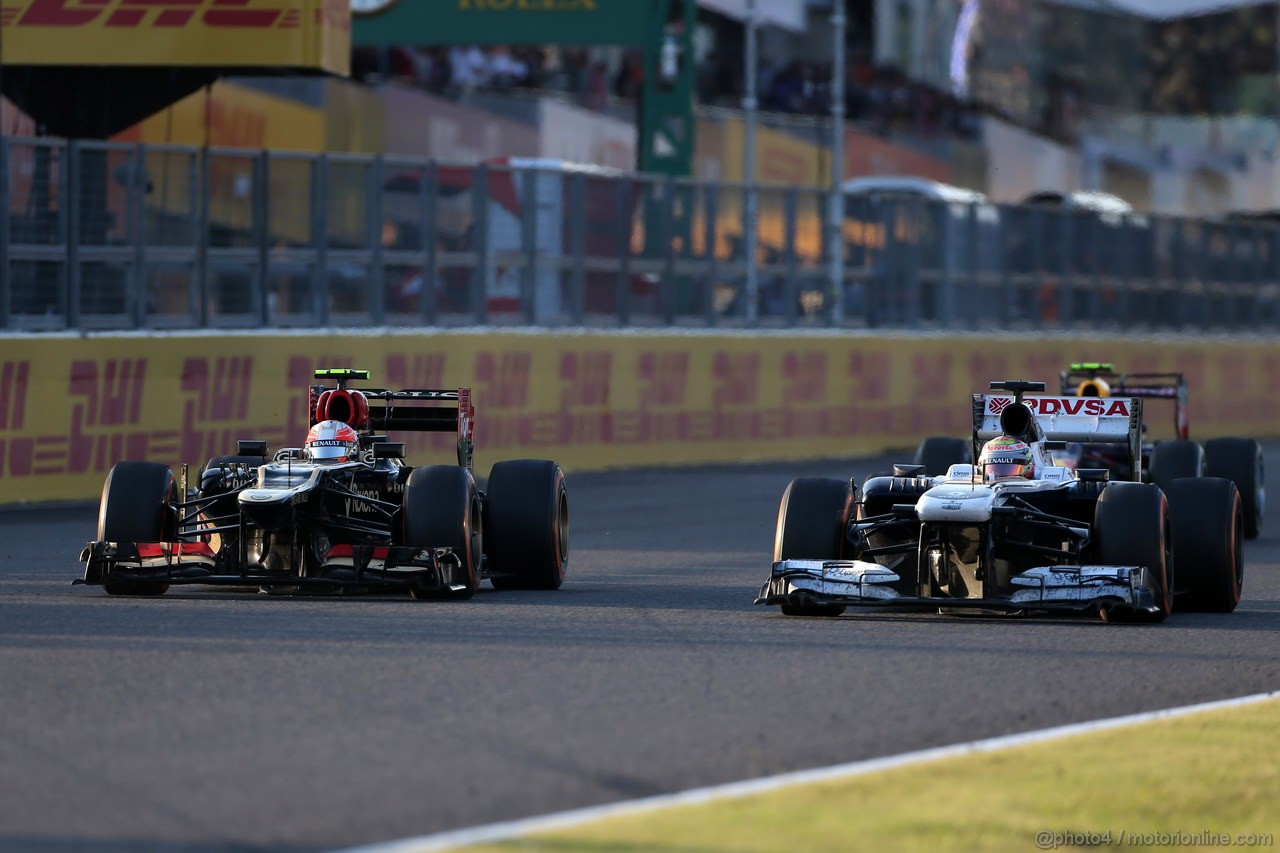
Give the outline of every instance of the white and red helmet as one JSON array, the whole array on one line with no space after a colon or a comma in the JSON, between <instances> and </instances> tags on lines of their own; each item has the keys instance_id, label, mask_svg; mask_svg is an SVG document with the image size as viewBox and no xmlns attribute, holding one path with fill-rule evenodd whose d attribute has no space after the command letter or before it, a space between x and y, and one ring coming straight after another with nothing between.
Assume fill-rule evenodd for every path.
<instances>
[{"instance_id":1,"label":"white and red helmet","mask_svg":"<svg viewBox=\"0 0 1280 853\"><path fill-rule=\"evenodd\" d=\"M312 426L308 433L304 447L304 456L311 461L335 462L351 461L359 458L359 438L357 432L347 423L337 420L324 420Z\"/></svg>"},{"instance_id":2,"label":"white and red helmet","mask_svg":"<svg viewBox=\"0 0 1280 853\"><path fill-rule=\"evenodd\" d=\"M1008 436L1000 436L986 443L981 452L979 459L979 465L985 481L989 483L999 480L1018 477L1032 479L1036 477L1035 459L1030 445L1020 439Z\"/></svg>"}]
</instances>

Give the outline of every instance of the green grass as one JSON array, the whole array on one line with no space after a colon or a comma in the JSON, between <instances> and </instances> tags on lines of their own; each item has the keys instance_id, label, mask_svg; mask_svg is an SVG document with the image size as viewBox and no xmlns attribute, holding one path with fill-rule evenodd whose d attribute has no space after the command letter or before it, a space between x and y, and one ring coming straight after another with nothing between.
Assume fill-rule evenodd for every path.
<instances>
[{"instance_id":1,"label":"green grass","mask_svg":"<svg viewBox=\"0 0 1280 853\"><path fill-rule=\"evenodd\" d=\"M1111 834L1111 846L1127 849L1166 849L1176 845L1130 843L1127 833L1228 833L1271 833L1271 844L1258 844L1255 850L1280 847L1280 700L1070 737L991 753L953 757L838 781L825 782L713 803L641 813L464 849L468 851L535 851L539 853L772 853L776 851L910 850L1004 851L1037 850L1037 832ZM1216 845L1195 846L1183 838L1180 848L1207 849Z\"/></svg>"}]
</instances>

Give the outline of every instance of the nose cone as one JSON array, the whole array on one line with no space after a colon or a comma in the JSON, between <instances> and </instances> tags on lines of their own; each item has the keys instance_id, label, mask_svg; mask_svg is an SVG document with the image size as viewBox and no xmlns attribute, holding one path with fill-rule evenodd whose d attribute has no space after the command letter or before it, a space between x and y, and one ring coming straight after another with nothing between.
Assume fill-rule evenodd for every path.
<instances>
[{"instance_id":1,"label":"nose cone","mask_svg":"<svg viewBox=\"0 0 1280 853\"><path fill-rule=\"evenodd\" d=\"M271 531L278 530L289 525L292 517L292 493L265 489L246 489L237 497L241 513L249 522L258 527Z\"/></svg>"}]
</instances>

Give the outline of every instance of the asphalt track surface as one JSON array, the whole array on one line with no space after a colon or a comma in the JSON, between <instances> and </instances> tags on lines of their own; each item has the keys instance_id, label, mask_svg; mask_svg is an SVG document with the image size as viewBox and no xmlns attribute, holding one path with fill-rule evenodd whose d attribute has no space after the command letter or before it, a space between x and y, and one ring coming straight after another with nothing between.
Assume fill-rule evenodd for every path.
<instances>
[{"instance_id":1,"label":"asphalt track surface","mask_svg":"<svg viewBox=\"0 0 1280 853\"><path fill-rule=\"evenodd\" d=\"M954 617L931 614L858 613L834 620L790 618L751 602L767 574L779 498L792 476L862 476L887 467L884 459L569 475L572 539L570 581L558 592L483 592L467 603L416 602L396 597L277 597L213 588L181 587L156 600L107 597L99 588L73 587L79 549L95 531L95 508L7 511L0 521L0 851L313 851L362 844L1077 722L1268 691L1280 688L1280 511L1272 509L1261 538L1247 543L1244 599L1234 615L1177 614L1158 626L1109 625L1091 619ZM1280 471L1280 447L1268 447L1268 469Z\"/></svg>"}]
</instances>

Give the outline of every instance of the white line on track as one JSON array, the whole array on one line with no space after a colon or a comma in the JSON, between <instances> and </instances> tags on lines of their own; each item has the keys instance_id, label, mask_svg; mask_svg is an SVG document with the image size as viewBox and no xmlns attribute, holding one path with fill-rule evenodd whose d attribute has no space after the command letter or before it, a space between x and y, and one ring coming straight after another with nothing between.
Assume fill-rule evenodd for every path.
<instances>
[{"instance_id":1,"label":"white line on track","mask_svg":"<svg viewBox=\"0 0 1280 853\"><path fill-rule=\"evenodd\" d=\"M684 806L769 792L788 787L847 778L945 758L989 752L1083 734L1210 711L1244 706L1280 698L1279 690L1266 693L1067 725L878 758L659 795L529 818L495 823L400 840L349 848L335 853L432 853L463 846L500 841L527 834L571 827L602 819L645 812L676 806Z\"/></svg>"}]
</instances>

